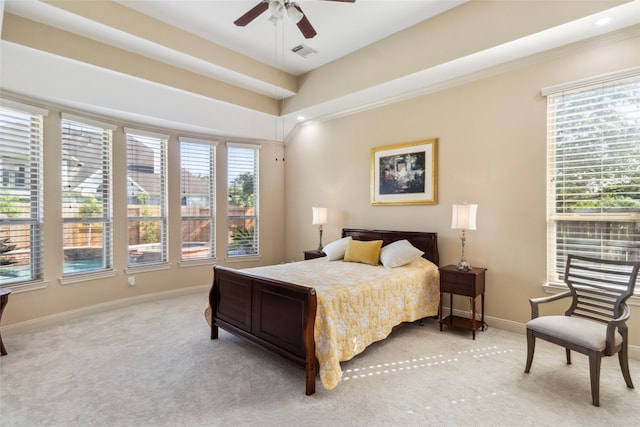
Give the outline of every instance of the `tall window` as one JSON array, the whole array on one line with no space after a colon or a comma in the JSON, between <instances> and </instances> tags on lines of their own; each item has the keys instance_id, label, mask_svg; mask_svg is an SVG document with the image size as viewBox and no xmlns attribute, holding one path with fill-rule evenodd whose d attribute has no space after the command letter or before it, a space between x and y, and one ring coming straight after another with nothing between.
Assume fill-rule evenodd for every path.
<instances>
[{"instance_id":1,"label":"tall window","mask_svg":"<svg viewBox=\"0 0 640 427\"><path fill-rule=\"evenodd\" d=\"M163 263L167 262L167 224L166 179L166 148L168 137L141 131L126 129L127 139L127 176L129 257L128 266L136 266Z\"/></svg>"},{"instance_id":2,"label":"tall window","mask_svg":"<svg viewBox=\"0 0 640 427\"><path fill-rule=\"evenodd\" d=\"M62 188L63 248L64 252L63 275L93 272L112 268L112 226L111 155L112 127L93 123L89 124L84 120L64 115L61 125L62 131Z\"/></svg>"},{"instance_id":3,"label":"tall window","mask_svg":"<svg viewBox=\"0 0 640 427\"><path fill-rule=\"evenodd\" d=\"M640 261L640 74L573 88L549 89L542 92L548 96L548 200L547 204L548 242L548 273L550 281L562 281L567 254L575 254L612 259Z\"/></svg>"},{"instance_id":4,"label":"tall window","mask_svg":"<svg viewBox=\"0 0 640 427\"><path fill-rule=\"evenodd\" d=\"M258 255L258 160L259 146L235 144L228 144L228 168L227 185L228 201L227 205L228 227L228 241L227 254L230 257Z\"/></svg>"},{"instance_id":5,"label":"tall window","mask_svg":"<svg viewBox=\"0 0 640 427\"><path fill-rule=\"evenodd\" d=\"M43 280L43 245L42 230L43 224L42 205L43 201L42 182L42 132L43 116L48 112L29 108L0 106L0 286L18 285L28 281Z\"/></svg>"},{"instance_id":6,"label":"tall window","mask_svg":"<svg viewBox=\"0 0 640 427\"><path fill-rule=\"evenodd\" d=\"M202 141L186 138L180 138L181 168L180 174L181 182L181 201L182 241L181 260L187 260L215 257L215 160L216 148L214 142Z\"/></svg>"}]
</instances>

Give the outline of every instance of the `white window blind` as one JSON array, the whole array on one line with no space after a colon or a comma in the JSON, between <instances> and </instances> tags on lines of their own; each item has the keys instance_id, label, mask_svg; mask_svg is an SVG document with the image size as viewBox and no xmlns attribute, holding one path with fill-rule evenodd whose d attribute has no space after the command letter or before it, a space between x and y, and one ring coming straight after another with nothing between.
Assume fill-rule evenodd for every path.
<instances>
[{"instance_id":1,"label":"white window blind","mask_svg":"<svg viewBox=\"0 0 640 427\"><path fill-rule=\"evenodd\" d=\"M167 263L167 227L166 186L166 147L168 138L163 135L156 135L145 132L127 129L127 183L129 240L128 245L129 257L128 266L135 266L163 263Z\"/></svg>"},{"instance_id":2,"label":"white window blind","mask_svg":"<svg viewBox=\"0 0 640 427\"><path fill-rule=\"evenodd\" d=\"M259 185L258 163L259 146L255 146L235 144L227 144L228 165L227 186L228 199L227 204L228 228L228 239L227 256L233 257L257 255L259 251L258 232L258 203Z\"/></svg>"},{"instance_id":3,"label":"white window blind","mask_svg":"<svg viewBox=\"0 0 640 427\"><path fill-rule=\"evenodd\" d=\"M111 154L112 132L110 127L93 124L63 118L61 123L62 133L62 184L63 248L64 252L63 271L64 276L112 269L112 227Z\"/></svg>"},{"instance_id":4,"label":"white window blind","mask_svg":"<svg viewBox=\"0 0 640 427\"><path fill-rule=\"evenodd\" d=\"M42 230L43 222L42 205L43 201L42 182L42 136L43 114L27 108L23 110L0 106L0 286L16 286L25 282L43 280L43 241Z\"/></svg>"},{"instance_id":5,"label":"white window blind","mask_svg":"<svg viewBox=\"0 0 640 427\"><path fill-rule=\"evenodd\" d=\"M640 261L640 74L548 94L548 180L547 184L548 262L549 281L563 281L564 266L569 253L602 258Z\"/></svg>"},{"instance_id":6,"label":"white window blind","mask_svg":"<svg viewBox=\"0 0 640 427\"><path fill-rule=\"evenodd\" d=\"M184 138L180 138L181 217L182 227L181 260L190 260L215 257L215 193L216 177L215 173L216 147L214 142Z\"/></svg>"}]
</instances>

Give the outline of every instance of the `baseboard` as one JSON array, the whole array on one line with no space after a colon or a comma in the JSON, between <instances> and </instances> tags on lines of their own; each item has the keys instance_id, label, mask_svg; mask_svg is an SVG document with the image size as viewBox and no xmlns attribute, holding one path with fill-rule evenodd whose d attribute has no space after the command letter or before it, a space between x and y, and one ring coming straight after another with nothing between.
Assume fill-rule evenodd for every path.
<instances>
[{"instance_id":1,"label":"baseboard","mask_svg":"<svg viewBox=\"0 0 640 427\"><path fill-rule=\"evenodd\" d=\"M485 316L485 321L489 327L493 327L499 329L519 333L525 336L526 332L526 328L525 324L508 320L493 317L489 316ZM640 360L640 346L636 346L628 345L629 359ZM471 313L454 309L454 315L465 317L471 317Z\"/></svg>"},{"instance_id":2,"label":"baseboard","mask_svg":"<svg viewBox=\"0 0 640 427\"><path fill-rule=\"evenodd\" d=\"M80 317L125 307L146 302L150 302L202 292L205 293L210 289L211 284L203 285L153 293L111 301L77 309L54 314L6 326L1 328L3 338L4 337L32 331L68 321Z\"/></svg>"}]
</instances>

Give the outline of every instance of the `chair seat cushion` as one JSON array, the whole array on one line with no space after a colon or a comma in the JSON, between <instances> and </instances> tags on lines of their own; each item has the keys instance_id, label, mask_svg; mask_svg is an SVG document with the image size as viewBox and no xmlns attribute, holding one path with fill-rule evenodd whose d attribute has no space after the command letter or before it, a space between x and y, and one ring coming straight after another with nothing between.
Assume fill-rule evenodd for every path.
<instances>
[{"instance_id":1,"label":"chair seat cushion","mask_svg":"<svg viewBox=\"0 0 640 427\"><path fill-rule=\"evenodd\" d=\"M603 351L606 346L606 325L602 323L574 316L555 315L557 316L543 316L530 320L526 325L528 329L558 338L567 342L590 349L599 351ZM614 335L614 346L618 346L622 343L623 339L617 329Z\"/></svg>"}]
</instances>

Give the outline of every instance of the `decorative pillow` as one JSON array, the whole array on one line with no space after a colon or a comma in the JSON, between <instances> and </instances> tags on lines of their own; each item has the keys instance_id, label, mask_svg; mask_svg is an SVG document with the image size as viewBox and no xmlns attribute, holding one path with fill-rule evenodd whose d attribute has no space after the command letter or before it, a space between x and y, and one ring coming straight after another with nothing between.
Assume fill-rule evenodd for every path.
<instances>
[{"instance_id":1,"label":"decorative pillow","mask_svg":"<svg viewBox=\"0 0 640 427\"><path fill-rule=\"evenodd\" d=\"M347 237L334 241L324 246L323 251L327 256L328 261L331 261L343 259L344 257L348 242L352 240L352 236L347 236Z\"/></svg>"},{"instance_id":2,"label":"decorative pillow","mask_svg":"<svg viewBox=\"0 0 640 427\"><path fill-rule=\"evenodd\" d=\"M352 240L348 242L343 261L364 263L378 266L380 257L380 251L382 244L382 240L364 241Z\"/></svg>"},{"instance_id":3,"label":"decorative pillow","mask_svg":"<svg viewBox=\"0 0 640 427\"><path fill-rule=\"evenodd\" d=\"M400 267L409 263L417 259L425 253L416 248L407 240L400 240L389 244L382 248L380 254L380 260L383 265L388 268Z\"/></svg>"}]
</instances>

